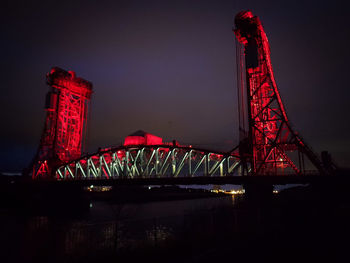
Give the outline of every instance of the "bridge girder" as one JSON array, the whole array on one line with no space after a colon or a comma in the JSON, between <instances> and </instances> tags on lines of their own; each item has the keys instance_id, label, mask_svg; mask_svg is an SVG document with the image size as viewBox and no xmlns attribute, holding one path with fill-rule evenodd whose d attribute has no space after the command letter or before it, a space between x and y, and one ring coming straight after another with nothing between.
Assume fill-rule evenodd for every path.
<instances>
[{"instance_id":1,"label":"bridge girder","mask_svg":"<svg viewBox=\"0 0 350 263\"><path fill-rule=\"evenodd\" d=\"M111 149L107 149L96 153L62 165L55 170L55 177L59 180L103 179L150 178L168 178L205 176L214 177L219 177L231 175L242 176L244 172L241 161L238 155L234 153L215 152L201 149L184 146L152 145L136 145L134 146L123 146Z\"/></svg>"}]
</instances>

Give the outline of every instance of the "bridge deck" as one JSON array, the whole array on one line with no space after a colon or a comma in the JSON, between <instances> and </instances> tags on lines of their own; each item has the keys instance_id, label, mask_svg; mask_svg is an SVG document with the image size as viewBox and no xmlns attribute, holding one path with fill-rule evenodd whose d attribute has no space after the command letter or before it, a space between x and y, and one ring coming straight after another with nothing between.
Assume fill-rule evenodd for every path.
<instances>
[{"instance_id":1,"label":"bridge deck","mask_svg":"<svg viewBox=\"0 0 350 263\"><path fill-rule=\"evenodd\" d=\"M258 175L254 176L234 176L212 177L203 176L199 177L176 177L168 178L164 177L154 178L132 178L104 179L66 180L58 181L55 180L51 181L39 180L29 181L23 181L18 179L13 182L21 182L36 185L72 185L79 186L102 185L106 186L141 185L207 185L212 184L219 185L230 184L234 185L255 184L283 185L290 184L321 184L343 183L345 184L350 183L350 176L340 175L305 175L301 176L289 175L272 176L262 175Z\"/></svg>"}]
</instances>

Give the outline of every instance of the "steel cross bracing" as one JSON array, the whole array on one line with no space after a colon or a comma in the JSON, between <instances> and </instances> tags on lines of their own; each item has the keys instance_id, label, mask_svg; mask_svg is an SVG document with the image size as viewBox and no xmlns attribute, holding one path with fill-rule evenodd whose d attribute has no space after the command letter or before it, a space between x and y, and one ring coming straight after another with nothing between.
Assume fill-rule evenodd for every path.
<instances>
[{"instance_id":1,"label":"steel cross bracing","mask_svg":"<svg viewBox=\"0 0 350 263\"><path fill-rule=\"evenodd\" d=\"M241 136L246 136L244 142L249 145L240 145L246 149L241 151L241 155L245 161L251 164L253 174L278 174L294 172L296 174L302 174L311 166L322 173L326 172L323 168L321 163L311 150L305 144L297 133L293 131L290 125L275 81L270 58L270 49L267 37L260 21L258 17L254 16L250 11L243 11L236 16L235 20L236 28L234 32L237 38L237 54L238 68L240 71L238 75L239 82L238 89L239 89L240 125ZM305 161L306 157L308 162L306 168Z\"/></svg>"},{"instance_id":2,"label":"steel cross bracing","mask_svg":"<svg viewBox=\"0 0 350 263\"><path fill-rule=\"evenodd\" d=\"M47 74L47 84L51 87L47 95L46 108L47 113L46 117L45 124L38 151L32 163L32 178L49 178L52 174L52 169L58 165L80 158L84 141L84 133L86 129L88 105L92 92L92 84L84 79L77 77L73 71L66 71L56 67Z\"/></svg>"},{"instance_id":3,"label":"steel cross bracing","mask_svg":"<svg viewBox=\"0 0 350 263\"><path fill-rule=\"evenodd\" d=\"M85 98L68 90L62 90L59 96L59 99L62 103L59 104L59 112L56 130L57 136L57 141L61 143L57 144L55 150L61 160L65 162L74 159L79 158L81 155L84 121L84 114L86 110L85 107L86 107Z\"/></svg>"},{"instance_id":4,"label":"steel cross bracing","mask_svg":"<svg viewBox=\"0 0 350 263\"><path fill-rule=\"evenodd\" d=\"M58 180L104 179L133 178L174 177L187 177L208 176L212 177L234 175L241 175L242 171L240 159L236 155L209 151L190 147L156 145L146 146L139 145L135 146L120 147L96 153L63 165L56 170L55 175Z\"/></svg>"},{"instance_id":5,"label":"steel cross bracing","mask_svg":"<svg viewBox=\"0 0 350 263\"><path fill-rule=\"evenodd\" d=\"M91 83L75 76L75 72L67 72L55 67L48 75L48 83L51 87L50 96L50 103L47 109L47 116L41 142L33 167L33 178L54 178L62 180L150 178L220 177L242 175L305 175L316 171L320 174L331 174L329 170L291 127L276 84L271 63L269 43L259 18L255 16L249 11L243 11L236 16L234 32L237 38L238 88L238 97L240 144L230 152L225 153L166 143L159 146L157 141L151 145L129 145L106 149L95 154L81 157L82 147L87 120L86 115L92 91Z\"/></svg>"}]
</instances>

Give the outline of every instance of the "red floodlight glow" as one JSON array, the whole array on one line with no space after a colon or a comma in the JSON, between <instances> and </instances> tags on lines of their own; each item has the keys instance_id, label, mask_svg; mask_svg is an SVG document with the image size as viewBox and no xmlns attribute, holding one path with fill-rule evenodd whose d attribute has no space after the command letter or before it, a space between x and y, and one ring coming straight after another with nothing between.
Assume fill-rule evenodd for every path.
<instances>
[{"instance_id":1,"label":"red floodlight glow","mask_svg":"<svg viewBox=\"0 0 350 263\"><path fill-rule=\"evenodd\" d=\"M239 105L240 131L242 135L240 146L240 154L243 162L249 163L253 174L277 174L279 169L291 168L296 174L300 174L305 168L303 164L296 165L294 160L290 157L290 152L297 152L300 160L300 154L305 153L311 162L320 170L322 170L320 162L309 148L304 144L299 136L291 129L275 80L271 63L270 54L270 47L264 30L259 18L255 16L249 11L242 11L235 18L235 22L236 28L234 32L238 41L237 46L237 57L238 67L240 71L238 76L239 82Z\"/></svg>"},{"instance_id":2,"label":"red floodlight glow","mask_svg":"<svg viewBox=\"0 0 350 263\"><path fill-rule=\"evenodd\" d=\"M85 80L77 77L73 71L67 71L54 67L47 75L47 82L51 89L47 94L46 109L47 112L44 129L37 154L34 160L34 165L33 178L49 177L52 168L58 165L75 159L81 156L84 138L87 128L87 116L89 103L92 92L92 84Z\"/></svg>"},{"instance_id":3,"label":"red floodlight glow","mask_svg":"<svg viewBox=\"0 0 350 263\"><path fill-rule=\"evenodd\" d=\"M163 140L162 138L146 132L140 130L130 135L125 138L124 142L124 146L133 145L161 145L163 144Z\"/></svg>"}]
</instances>

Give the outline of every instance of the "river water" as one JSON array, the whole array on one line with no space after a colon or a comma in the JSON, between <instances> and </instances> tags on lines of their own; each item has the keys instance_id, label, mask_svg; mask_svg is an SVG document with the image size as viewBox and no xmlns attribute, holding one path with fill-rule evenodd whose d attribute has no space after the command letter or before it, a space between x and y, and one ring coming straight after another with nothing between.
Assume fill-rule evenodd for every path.
<instances>
[{"instance_id":1,"label":"river water","mask_svg":"<svg viewBox=\"0 0 350 263\"><path fill-rule=\"evenodd\" d=\"M202 233L225 233L228 225L232 225L231 213L234 202L233 196L228 195L215 198L203 198L188 200L165 201L131 204L111 204L104 202L92 201L88 212L78 217L60 216L28 216L17 214L0 214L1 231L2 235L1 240L3 255L12 261L20 261L25 262L31 259L42 261L53 255L57 258L63 258L71 256L77 257L92 253L129 250L152 246L160 246L170 241L186 239L190 236L197 236Z\"/></svg>"},{"instance_id":2,"label":"river water","mask_svg":"<svg viewBox=\"0 0 350 263\"><path fill-rule=\"evenodd\" d=\"M232 207L234 203L234 199L233 196L225 196L227 197L209 198L204 198L185 200L165 201L142 203L132 204L112 205L104 202L92 201L90 204L90 210L88 216L88 222L100 222L114 220L117 216L119 220L147 220L156 218L171 217L179 217L201 211L209 211L224 208Z\"/></svg>"}]
</instances>

